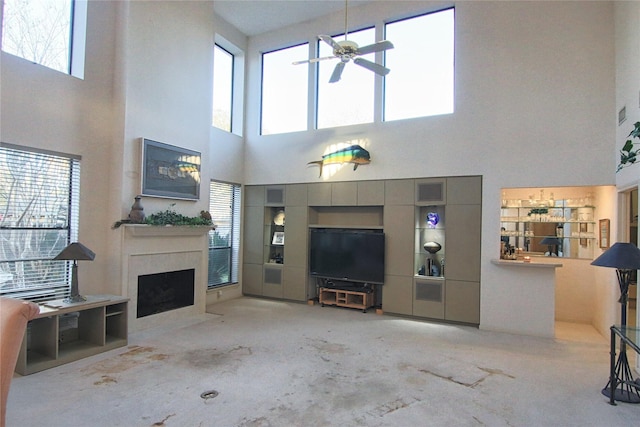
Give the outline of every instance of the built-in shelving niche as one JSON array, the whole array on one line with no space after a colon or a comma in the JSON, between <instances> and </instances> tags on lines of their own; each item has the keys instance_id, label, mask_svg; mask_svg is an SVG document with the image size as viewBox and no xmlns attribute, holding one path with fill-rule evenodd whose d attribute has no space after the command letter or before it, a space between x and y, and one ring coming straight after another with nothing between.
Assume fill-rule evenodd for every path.
<instances>
[{"instance_id":1,"label":"built-in shelving niche","mask_svg":"<svg viewBox=\"0 0 640 427\"><path fill-rule=\"evenodd\" d=\"M338 228L382 229L384 224L383 217L383 206L334 206L326 207L309 207L309 227Z\"/></svg>"}]
</instances>

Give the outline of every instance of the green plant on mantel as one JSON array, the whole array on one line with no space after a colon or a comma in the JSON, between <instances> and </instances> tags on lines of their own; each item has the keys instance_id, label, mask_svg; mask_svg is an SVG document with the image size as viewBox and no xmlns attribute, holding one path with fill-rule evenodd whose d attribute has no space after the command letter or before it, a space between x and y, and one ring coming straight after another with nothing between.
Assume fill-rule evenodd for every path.
<instances>
[{"instance_id":1,"label":"green plant on mantel","mask_svg":"<svg viewBox=\"0 0 640 427\"><path fill-rule=\"evenodd\" d=\"M635 163L638 158L640 154L640 148L636 148L634 151L634 144L631 138L636 138L640 139L640 121L635 123L634 128L628 136L629 138L625 143L625 144L620 152L620 162L617 168L616 172L618 172L625 167Z\"/></svg>"},{"instance_id":2,"label":"green plant on mantel","mask_svg":"<svg viewBox=\"0 0 640 427\"><path fill-rule=\"evenodd\" d=\"M199 216L190 217L178 213L173 210L174 203L168 209L150 215L146 217L143 224L155 226L212 226L213 224L211 214L207 211L201 211ZM112 227L114 229L123 224L131 224L131 220L121 220L114 223Z\"/></svg>"}]
</instances>

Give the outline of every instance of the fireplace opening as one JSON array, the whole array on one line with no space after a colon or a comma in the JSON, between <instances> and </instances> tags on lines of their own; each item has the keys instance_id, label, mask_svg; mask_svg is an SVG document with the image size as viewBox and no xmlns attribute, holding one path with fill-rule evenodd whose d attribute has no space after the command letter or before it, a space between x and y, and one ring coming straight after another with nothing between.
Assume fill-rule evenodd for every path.
<instances>
[{"instance_id":1,"label":"fireplace opening","mask_svg":"<svg viewBox=\"0 0 640 427\"><path fill-rule=\"evenodd\" d=\"M194 304L195 269L186 269L138 276L138 285L137 318L139 318L172 310L192 305Z\"/></svg>"}]
</instances>

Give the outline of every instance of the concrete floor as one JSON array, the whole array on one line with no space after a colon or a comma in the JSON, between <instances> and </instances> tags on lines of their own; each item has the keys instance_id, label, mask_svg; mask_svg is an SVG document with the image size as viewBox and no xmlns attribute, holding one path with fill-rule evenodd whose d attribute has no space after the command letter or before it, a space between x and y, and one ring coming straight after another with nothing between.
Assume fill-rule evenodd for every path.
<instances>
[{"instance_id":1,"label":"concrete floor","mask_svg":"<svg viewBox=\"0 0 640 427\"><path fill-rule=\"evenodd\" d=\"M8 404L7 426L432 426L630 426L639 424L640 405L624 404L610 406L600 392L608 377L608 340L586 325L557 324L557 339L546 339L489 332L467 327L424 322L335 307L324 307L249 298L242 298L211 306L212 313L132 334L129 346L25 377L14 377Z\"/></svg>"}]
</instances>

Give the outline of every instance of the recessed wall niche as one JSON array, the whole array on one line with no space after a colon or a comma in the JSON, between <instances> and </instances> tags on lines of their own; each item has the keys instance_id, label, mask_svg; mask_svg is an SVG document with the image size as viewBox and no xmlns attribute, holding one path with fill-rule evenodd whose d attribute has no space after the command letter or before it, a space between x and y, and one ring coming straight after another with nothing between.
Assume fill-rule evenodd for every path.
<instances>
[{"instance_id":1,"label":"recessed wall niche","mask_svg":"<svg viewBox=\"0 0 640 427\"><path fill-rule=\"evenodd\" d=\"M536 188L502 188L500 219L500 246L500 257L507 259L523 256L536 256L593 259L598 243L597 223L601 216L598 212L597 187L541 187Z\"/></svg>"}]
</instances>

